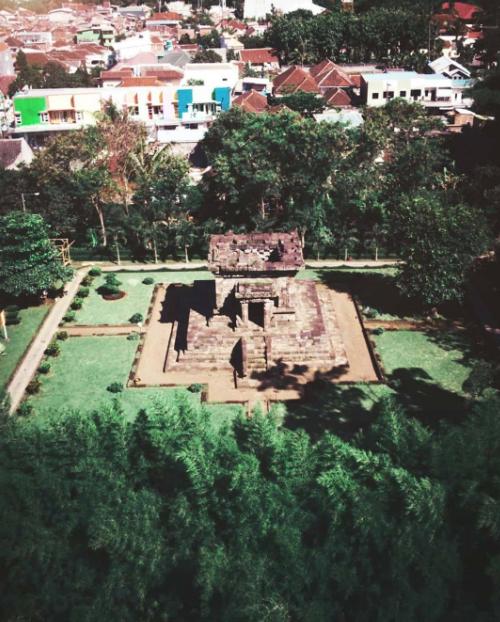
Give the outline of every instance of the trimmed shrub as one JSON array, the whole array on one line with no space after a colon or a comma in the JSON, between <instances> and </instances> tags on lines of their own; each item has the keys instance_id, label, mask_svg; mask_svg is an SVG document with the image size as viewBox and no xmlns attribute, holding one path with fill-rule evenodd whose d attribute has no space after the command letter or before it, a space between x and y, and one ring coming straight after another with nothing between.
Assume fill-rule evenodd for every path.
<instances>
[{"instance_id":1,"label":"trimmed shrub","mask_svg":"<svg viewBox=\"0 0 500 622\"><path fill-rule=\"evenodd\" d=\"M74 311L67 311L63 318L64 322L72 322L75 320L76 314Z\"/></svg>"},{"instance_id":2,"label":"trimmed shrub","mask_svg":"<svg viewBox=\"0 0 500 622\"><path fill-rule=\"evenodd\" d=\"M60 353L60 348L59 344L55 341L52 341L48 346L45 351L45 354L48 356L57 357Z\"/></svg>"},{"instance_id":3,"label":"trimmed shrub","mask_svg":"<svg viewBox=\"0 0 500 622\"><path fill-rule=\"evenodd\" d=\"M118 393L122 392L124 388L123 384L118 382L115 382L110 384L107 388L108 391L112 393Z\"/></svg>"},{"instance_id":4,"label":"trimmed shrub","mask_svg":"<svg viewBox=\"0 0 500 622\"><path fill-rule=\"evenodd\" d=\"M67 339L68 337L68 332L66 331L59 331L56 336L57 339L61 341L63 341Z\"/></svg>"},{"instance_id":5,"label":"trimmed shrub","mask_svg":"<svg viewBox=\"0 0 500 622\"><path fill-rule=\"evenodd\" d=\"M119 287L122 283L117 277L115 273L110 273L105 276L105 283L108 285Z\"/></svg>"},{"instance_id":6,"label":"trimmed shrub","mask_svg":"<svg viewBox=\"0 0 500 622\"><path fill-rule=\"evenodd\" d=\"M81 308L83 304L83 300L80 298L76 297L71 304L71 309L76 310L82 309Z\"/></svg>"},{"instance_id":7,"label":"trimmed shrub","mask_svg":"<svg viewBox=\"0 0 500 622\"><path fill-rule=\"evenodd\" d=\"M102 270L100 267L94 266L89 270L88 274L93 277L97 277L101 275L102 274Z\"/></svg>"},{"instance_id":8,"label":"trimmed shrub","mask_svg":"<svg viewBox=\"0 0 500 622\"><path fill-rule=\"evenodd\" d=\"M127 340L132 341L136 341L138 340L140 336L139 333L135 332L131 332L127 337Z\"/></svg>"},{"instance_id":9,"label":"trimmed shrub","mask_svg":"<svg viewBox=\"0 0 500 622\"><path fill-rule=\"evenodd\" d=\"M87 275L82 279L81 284L84 286L89 286L92 284L93 280L93 278L89 275Z\"/></svg>"},{"instance_id":10,"label":"trimmed shrub","mask_svg":"<svg viewBox=\"0 0 500 622\"><path fill-rule=\"evenodd\" d=\"M21 320L19 316L20 308L16 305L8 305L5 309L5 317L7 325L14 325L19 324Z\"/></svg>"},{"instance_id":11,"label":"trimmed shrub","mask_svg":"<svg viewBox=\"0 0 500 622\"><path fill-rule=\"evenodd\" d=\"M384 328L380 327L378 328L376 328L371 331L373 335L382 335L384 332Z\"/></svg>"},{"instance_id":12,"label":"trimmed shrub","mask_svg":"<svg viewBox=\"0 0 500 622\"><path fill-rule=\"evenodd\" d=\"M38 368L38 372L45 375L48 374L51 368L51 364L47 361L42 361L39 367Z\"/></svg>"},{"instance_id":13,"label":"trimmed shrub","mask_svg":"<svg viewBox=\"0 0 500 622\"><path fill-rule=\"evenodd\" d=\"M25 401L23 401L19 406L16 411L16 415L20 417L25 417L30 416L33 412L33 405Z\"/></svg>"},{"instance_id":14,"label":"trimmed shrub","mask_svg":"<svg viewBox=\"0 0 500 622\"><path fill-rule=\"evenodd\" d=\"M37 378L35 378L29 382L27 386L26 391L28 394L33 395L39 392L41 385L41 381Z\"/></svg>"},{"instance_id":15,"label":"trimmed shrub","mask_svg":"<svg viewBox=\"0 0 500 622\"><path fill-rule=\"evenodd\" d=\"M84 298L88 297L90 292L90 288L88 287L80 287L77 293L78 297L83 298Z\"/></svg>"},{"instance_id":16,"label":"trimmed shrub","mask_svg":"<svg viewBox=\"0 0 500 622\"><path fill-rule=\"evenodd\" d=\"M139 324L137 323L143 322L144 319L142 314L140 313L135 313L129 318L129 322L135 324Z\"/></svg>"},{"instance_id":17,"label":"trimmed shrub","mask_svg":"<svg viewBox=\"0 0 500 622\"><path fill-rule=\"evenodd\" d=\"M189 385L187 389L189 391L193 393L200 393L203 389L203 384L198 383L194 383L190 385Z\"/></svg>"},{"instance_id":18,"label":"trimmed shrub","mask_svg":"<svg viewBox=\"0 0 500 622\"><path fill-rule=\"evenodd\" d=\"M155 283L155 281L153 277L147 277L143 279L142 283L146 285L151 285Z\"/></svg>"}]
</instances>

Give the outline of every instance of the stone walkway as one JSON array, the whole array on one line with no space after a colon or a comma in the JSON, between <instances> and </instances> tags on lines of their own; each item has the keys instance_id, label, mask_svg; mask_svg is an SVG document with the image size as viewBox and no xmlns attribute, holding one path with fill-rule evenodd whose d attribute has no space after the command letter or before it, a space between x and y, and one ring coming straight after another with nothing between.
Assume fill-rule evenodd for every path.
<instances>
[{"instance_id":1,"label":"stone walkway","mask_svg":"<svg viewBox=\"0 0 500 622\"><path fill-rule=\"evenodd\" d=\"M46 317L40 329L23 358L22 361L11 380L7 388L11 401L11 406L10 410L11 414L17 409L24 395L28 384L34 376L39 365L44 355L44 352L58 330L60 322L67 311L80 285L81 281L88 271L86 268L77 271L72 281L67 284L65 288L66 293L63 297L56 299L50 311Z\"/></svg>"}]
</instances>

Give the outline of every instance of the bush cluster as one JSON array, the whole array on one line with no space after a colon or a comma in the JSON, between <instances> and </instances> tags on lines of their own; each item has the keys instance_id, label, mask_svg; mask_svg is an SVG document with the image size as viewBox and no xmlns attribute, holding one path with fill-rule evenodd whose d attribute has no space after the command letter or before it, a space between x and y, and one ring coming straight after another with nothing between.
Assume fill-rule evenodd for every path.
<instances>
[{"instance_id":1,"label":"bush cluster","mask_svg":"<svg viewBox=\"0 0 500 622\"><path fill-rule=\"evenodd\" d=\"M135 313L129 318L129 322L133 324L139 324L139 323L143 322L144 319L142 314L140 313Z\"/></svg>"},{"instance_id":2,"label":"bush cluster","mask_svg":"<svg viewBox=\"0 0 500 622\"><path fill-rule=\"evenodd\" d=\"M88 297L90 292L90 288L86 286L84 286L79 288L77 294L79 298L84 298Z\"/></svg>"},{"instance_id":3,"label":"bush cluster","mask_svg":"<svg viewBox=\"0 0 500 622\"><path fill-rule=\"evenodd\" d=\"M16 325L20 323L21 319L19 314L20 310L17 305L10 305L5 308L5 317L7 325Z\"/></svg>"},{"instance_id":4,"label":"bush cluster","mask_svg":"<svg viewBox=\"0 0 500 622\"><path fill-rule=\"evenodd\" d=\"M37 378L35 378L29 382L27 386L26 391L28 394L33 395L39 392L41 385L41 381Z\"/></svg>"},{"instance_id":5,"label":"bush cluster","mask_svg":"<svg viewBox=\"0 0 500 622\"><path fill-rule=\"evenodd\" d=\"M78 310L82 308L83 303L83 299L78 297L75 297L75 298L71 304L71 309L76 310Z\"/></svg>"},{"instance_id":6,"label":"bush cluster","mask_svg":"<svg viewBox=\"0 0 500 622\"><path fill-rule=\"evenodd\" d=\"M60 347L57 341L52 341L48 346L45 351L45 354L48 356L57 357L60 353Z\"/></svg>"},{"instance_id":7,"label":"bush cluster","mask_svg":"<svg viewBox=\"0 0 500 622\"><path fill-rule=\"evenodd\" d=\"M75 320L76 314L74 311L67 311L63 318L63 321L66 322L72 322Z\"/></svg>"},{"instance_id":8,"label":"bush cluster","mask_svg":"<svg viewBox=\"0 0 500 622\"><path fill-rule=\"evenodd\" d=\"M122 383L116 382L114 382L109 385L108 384L107 390L112 393L119 393L123 391L124 387Z\"/></svg>"},{"instance_id":9,"label":"bush cluster","mask_svg":"<svg viewBox=\"0 0 500 622\"><path fill-rule=\"evenodd\" d=\"M105 276L105 283L97 291L102 295L106 295L111 296L119 294L121 291L120 289L121 281L119 281L115 274L111 273Z\"/></svg>"},{"instance_id":10,"label":"bush cluster","mask_svg":"<svg viewBox=\"0 0 500 622\"><path fill-rule=\"evenodd\" d=\"M88 273L91 277L97 277L101 275L102 273L102 269L99 267L95 266L91 268Z\"/></svg>"},{"instance_id":11,"label":"bush cluster","mask_svg":"<svg viewBox=\"0 0 500 622\"><path fill-rule=\"evenodd\" d=\"M39 373L44 375L48 374L51 368L51 364L47 361L42 361L39 367L38 366L38 371Z\"/></svg>"},{"instance_id":12,"label":"bush cluster","mask_svg":"<svg viewBox=\"0 0 500 622\"><path fill-rule=\"evenodd\" d=\"M143 279L142 283L146 285L149 285L154 284L155 281L153 277L147 277Z\"/></svg>"},{"instance_id":13,"label":"bush cluster","mask_svg":"<svg viewBox=\"0 0 500 622\"><path fill-rule=\"evenodd\" d=\"M69 336L67 331L59 331L56 336L57 340L63 341L67 339L68 337Z\"/></svg>"}]
</instances>

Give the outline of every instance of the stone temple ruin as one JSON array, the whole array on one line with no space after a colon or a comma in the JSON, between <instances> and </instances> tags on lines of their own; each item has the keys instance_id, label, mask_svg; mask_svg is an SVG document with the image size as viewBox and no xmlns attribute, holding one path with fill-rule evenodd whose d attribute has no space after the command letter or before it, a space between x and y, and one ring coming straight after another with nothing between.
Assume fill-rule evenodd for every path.
<instances>
[{"instance_id":1,"label":"stone temple ruin","mask_svg":"<svg viewBox=\"0 0 500 622\"><path fill-rule=\"evenodd\" d=\"M148 332L141 360L154 355L164 361L162 377L154 373L147 384L185 384L189 382L208 382L212 400L219 401L237 399L242 390L275 391L306 381L318 373L328 373L340 367L346 368L348 363L328 290L311 280L301 280L294 278L305 263L298 233L213 234L210 241L208 265L216 281L197 281L191 286L171 285L159 296L164 299L157 328L153 324ZM140 366L139 377L145 383L151 364ZM159 328L163 322L171 326L170 334ZM161 347L168 351L161 357Z\"/></svg>"}]
</instances>

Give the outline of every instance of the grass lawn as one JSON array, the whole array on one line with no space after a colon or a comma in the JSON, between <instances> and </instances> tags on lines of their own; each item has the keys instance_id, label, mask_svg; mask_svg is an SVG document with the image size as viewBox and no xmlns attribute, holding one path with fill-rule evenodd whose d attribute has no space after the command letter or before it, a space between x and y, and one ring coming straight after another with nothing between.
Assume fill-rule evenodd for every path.
<instances>
[{"instance_id":1,"label":"grass lawn","mask_svg":"<svg viewBox=\"0 0 500 622\"><path fill-rule=\"evenodd\" d=\"M20 313L21 323L7 327L9 340L5 341L0 335L0 342L7 347L4 354L0 356L0 388L4 388L8 381L16 366L20 360L49 310L51 306L45 305L33 307L29 307L21 310Z\"/></svg>"},{"instance_id":2,"label":"grass lawn","mask_svg":"<svg viewBox=\"0 0 500 622\"><path fill-rule=\"evenodd\" d=\"M366 311L365 316L383 320L392 320L406 318L410 319L416 317L415 310L399 293L394 278L397 272L396 267L386 267L384 268L342 268L306 269L299 272L298 278L305 278L317 280L336 290L352 293L360 302L362 310Z\"/></svg>"},{"instance_id":3,"label":"grass lawn","mask_svg":"<svg viewBox=\"0 0 500 622\"><path fill-rule=\"evenodd\" d=\"M81 310L77 312L75 322L79 324L91 325L102 324L125 324L134 313L141 313L145 318L150 301L154 285L146 285L141 282L147 277L155 278L155 283L167 282L190 283L196 280L203 280L212 279L213 275L206 270L198 271L163 271L127 272L117 272L116 276L122 283L121 288L128 294L123 298L116 301L106 301L96 291L104 282L104 275L94 279L89 296L85 299Z\"/></svg>"},{"instance_id":4,"label":"grass lawn","mask_svg":"<svg viewBox=\"0 0 500 622\"><path fill-rule=\"evenodd\" d=\"M126 383L137 346L138 341L129 341L123 336L111 337L85 337L71 338L61 344L61 354L57 357L48 359L52 367L48 376L40 375L42 386L39 394L32 396L30 400L37 413L48 414L54 410L62 408L73 408L83 410L88 410L110 402L114 399L118 399L128 417L133 417L141 407L147 406L151 401L159 398L167 400L173 395L174 389L158 388L125 388L122 393L114 394L107 391L107 386L114 382Z\"/></svg>"},{"instance_id":5,"label":"grass lawn","mask_svg":"<svg viewBox=\"0 0 500 622\"><path fill-rule=\"evenodd\" d=\"M181 389L167 388L125 388L123 392L114 394L107 391L107 386L114 382L126 383L137 346L138 341L129 341L124 336L88 337L70 338L61 344L61 354L57 357L48 359L52 366L48 376L39 375L42 385L40 393L29 398L37 414L48 415L55 410L63 408L72 408L87 411L117 399L122 407L126 417L132 419L140 409L157 402L166 403ZM212 416L213 425L218 428L234 419L241 410L240 406L228 404L218 405L211 404L206 406ZM194 400L199 400L200 394L187 393Z\"/></svg>"},{"instance_id":6,"label":"grass lawn","mask_svg":"<svg viewBox=\"0 0 500 622\"><path fill-rule=\"evenodd\" d=\"M428 381L454 393L463 394L462 385L467 378L471 371L473 363L466 340L458 335L435 334L423 332L400 330L402 331L387 331L380 335L374 336L377 349L382 358L387 375L394 375L402 368L406 369L421 370L420 375Z\"/></svg>"}]
</instances>

